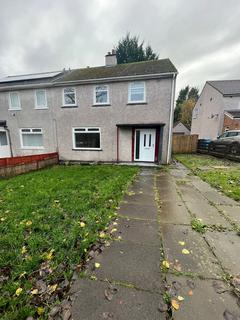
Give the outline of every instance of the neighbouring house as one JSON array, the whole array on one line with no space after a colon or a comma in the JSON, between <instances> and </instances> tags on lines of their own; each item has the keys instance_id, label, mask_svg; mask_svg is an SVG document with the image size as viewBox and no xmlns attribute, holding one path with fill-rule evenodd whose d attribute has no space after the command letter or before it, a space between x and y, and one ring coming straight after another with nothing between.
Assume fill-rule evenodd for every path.
<instances>
[{"instance_id":1,"label":"neighbouring house","mask_svg":"<svg viewBox=\"0 0 240 320\"><path fill-rule=\"evenodd\" d=\"M176 122L173 127L173 135L190 135L190 131L183 123L179 121L180 122Z\"/></svg>"},{"instance_id":2,"label":"neighbouring house","mask_svg":"<svg viewBox=\"0 0 240 320\"><path fill-rule=\"evenodd\" d=\"M240 107L240 80L225 80L221 81L207 81L193 110L192 119L191 134L198 134L200 139L215 139L225 130L234 128L235 130L238 122L240 121L233 114L239 117Z\"/></svg>"},{"instance_id":3,"label":"neighbouring house","mask_svg":"<svg viewBox=\"0 0 240 320\"><path fill-rule=\"evenodd\" d=\"M60 160L64 161L111 162L132 162L137 161L163 163L169 163L171 156L173 112L174 105L175 86L177 71L169 59L123 64L117 64L115 51L107 54L105 66L97 67L90 67L65 71L7 77L0 80L0 130L2 136L0 146L0 156L12 155L14 156L45 153L58 151Z\"/></svg>"},{"instance_id":4,"label":"neighbouring house","mask_svg":"<svg viewBox=\"0 0 240 320\"><path fill-rule=\"evenodd\" d=\"M224 115L223 132L230 130L240 130L240 109L238 110L233 110L225 111Z\"/></svg>"}]
</instances>

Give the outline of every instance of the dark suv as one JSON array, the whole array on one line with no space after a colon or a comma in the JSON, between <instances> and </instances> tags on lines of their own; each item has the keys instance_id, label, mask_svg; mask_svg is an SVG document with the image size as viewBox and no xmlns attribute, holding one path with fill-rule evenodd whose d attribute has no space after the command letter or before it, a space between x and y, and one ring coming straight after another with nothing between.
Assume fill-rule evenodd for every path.
<instances>
[{"instance_id":1,"label":"dark suv","mask_svg":"<svg viewBox=\"0 0 240 320\"><path fill-rule=\"evenodd\" d=\"M221 135L215 140L212 141L209 145L209 152L216 152L224 154L227 154L240 155L240 130L229 130Z\"/></svg>"}]
</instances>

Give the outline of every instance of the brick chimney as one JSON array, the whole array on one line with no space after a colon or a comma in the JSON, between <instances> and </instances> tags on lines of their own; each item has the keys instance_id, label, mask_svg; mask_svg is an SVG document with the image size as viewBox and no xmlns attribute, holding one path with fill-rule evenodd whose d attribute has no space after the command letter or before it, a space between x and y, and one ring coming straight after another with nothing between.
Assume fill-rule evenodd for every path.
<instances>
[{"instance_id":1,"label":"brick chimney","mask_svg":"<svg viewBox=\"0 0 240 320\"><path fill-rule=\"evenodd\" d=\"M113 66L117 65L117 61L116 52L113 48L112 51L113 52L108 52L108 53L105 57L105 65L108 66Z\"/></svg>"}]
</instances>

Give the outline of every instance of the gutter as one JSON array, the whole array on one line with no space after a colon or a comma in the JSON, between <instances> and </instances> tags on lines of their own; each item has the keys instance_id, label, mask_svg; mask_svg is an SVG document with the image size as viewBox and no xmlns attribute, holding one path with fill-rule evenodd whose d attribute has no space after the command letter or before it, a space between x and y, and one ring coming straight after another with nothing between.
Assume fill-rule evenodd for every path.
<instances>
[{"instance_id":1,"label":"gutter","mask_svg":"<svg viewBox=\"0 0 240 320\"><path fill-rule=\"evenodd\" d=\"M60 87L64 85L88 84L93 84L107 82L114 82L123 81L143 79L148 79L165 78L173 76L177 74L176 72L169 72L165 73L151 74L139 75L125 76L113 77L94 79L78 80L68 81L64 81L45 83L23 85L8 86L0 87L0 91L12 91L18 89L32 89L37 88L56 87Z\"/></svg>"},{"instance_id":2,"label":"gutter","mask_svg":"<svg viewBox=\"0 0 240 320\"><path fill-rule=\"evenodd\" d=\"M167 164L169 164L171 158L172 144L172 135L173 125L174 107L175 90L176 88L176 79L177 73L174 73L173 76L172 92L171 95L171 106L170 110L169 127L168 145L167 150Z\"/></svg>"}]
</instances>

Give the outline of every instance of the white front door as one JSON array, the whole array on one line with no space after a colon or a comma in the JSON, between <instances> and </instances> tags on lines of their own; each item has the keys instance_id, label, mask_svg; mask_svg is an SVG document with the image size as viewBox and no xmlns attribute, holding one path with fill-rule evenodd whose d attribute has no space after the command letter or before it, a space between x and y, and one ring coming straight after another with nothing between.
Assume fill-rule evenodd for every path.
<instances>
[{"instance_id":1,"label":"white front door","mask_svg":"<svg viewBox=\"0 0 240 320\"><path fill-rule=\"evenodd\" d=\"M134 160L137 161L143 161L154 162L155 154L155 147L156 133L156 129L136 129L135 132L135 153Z\"/></svg>"},{"instance_id":2,"label":"white front door","mask_svg":"<svg viewBox=\"0 0 240 320\"><path fill-rule=\"evenodd\" d=\"M1 129L0 127L0 158L4 158L12 156L11 155L9 141L7 133L5 129Z\"/></svg>"}]
</instances>

